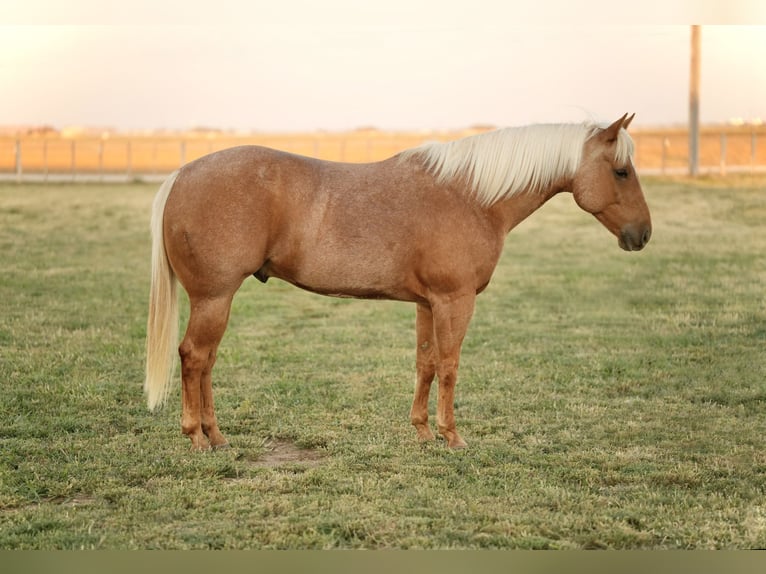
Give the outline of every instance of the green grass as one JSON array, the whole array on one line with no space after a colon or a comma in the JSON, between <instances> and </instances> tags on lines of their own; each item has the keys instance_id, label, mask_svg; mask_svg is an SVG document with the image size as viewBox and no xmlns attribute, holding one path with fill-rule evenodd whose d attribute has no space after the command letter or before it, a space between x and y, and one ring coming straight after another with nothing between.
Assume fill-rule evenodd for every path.
<instances>
[{"instance_id":1,"label":"green grass","mask_svg":"<svg viewBox=\"0 0 766 574\"><path fill-rule=\"evenodd\" d=\"M407 420L414 379L414 308L407 304L324 299L277 282L248 281L238 294L213 378L219 418L232 450L194 455L180 432L180 393L162 413L148 414L142 397L143 345L149 270L148 214L155 187L140 185L0 185L0 548L759 548L766 547L766 240L766 179L648 180L643 183L654 218L654 239L642 254L622 253L613 237L566 196L556 198L511 233L491 286L481 297L463 351L455 414L470 449L452 453L440 443L420 447ZM317 460L261 464L276 440L312 450Z\"/></svg>"}]
</instances>

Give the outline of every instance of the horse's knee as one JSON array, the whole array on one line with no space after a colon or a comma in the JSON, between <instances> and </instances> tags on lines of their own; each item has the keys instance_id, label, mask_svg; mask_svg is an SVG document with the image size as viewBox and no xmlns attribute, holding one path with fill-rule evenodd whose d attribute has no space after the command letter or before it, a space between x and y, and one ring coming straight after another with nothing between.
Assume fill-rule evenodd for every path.
<instances>
[{"instance_id":1,"label":"horse's knee","mask_svg":"<svg viewBox=\"0 0 766 574\"><path fill-rule=\"evenodd\" d=\"M458 360L446 360L439 363L436 369L436 373L439 379L440 385L452 385L456 382L458 367Z\"/></svg>"},{"instance_id":2,"label":"horse's knee","mask_svg":"<svg viewBox=\"0 0 766 574\"><path fill-rule=\"evenodd\" d=\"M434 377L436 370L436 362L430 358L428 359L416 359L416 370L419 375L425 377Z\"/></svg>"}]
</instances>

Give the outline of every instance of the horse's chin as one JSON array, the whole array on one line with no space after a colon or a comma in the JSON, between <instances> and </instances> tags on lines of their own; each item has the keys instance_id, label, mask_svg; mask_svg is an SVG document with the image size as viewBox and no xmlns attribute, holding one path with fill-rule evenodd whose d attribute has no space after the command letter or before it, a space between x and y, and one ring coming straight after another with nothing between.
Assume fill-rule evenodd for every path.
<instances>
[{"instance_id":1,"label":"horse's chin","mask_svg":"<svg viewBox=\"0 0 766 574\"><path fill-rule=\"evenodd\" d=\"M622 238L618 238L618 244L621 249L625 251L631 251L627 244Z\"/></svg>"}]
</instances>

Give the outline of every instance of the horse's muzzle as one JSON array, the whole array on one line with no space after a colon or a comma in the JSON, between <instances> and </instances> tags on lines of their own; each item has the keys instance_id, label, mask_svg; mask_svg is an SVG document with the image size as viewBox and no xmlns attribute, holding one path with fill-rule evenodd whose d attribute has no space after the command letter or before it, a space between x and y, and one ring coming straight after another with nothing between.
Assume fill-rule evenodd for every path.
<instances>
[{"instance_id":1,"label":"horse's muzzle","mask_svg":"<svg viewBox=\"0 0 766 574\"><path fill-rule=\"evenodd\" d=\"M637 225L626 225L621 231L618 243L623 250L630 251L638 251L644 248L651 237L651 226L647 224L639 224Z\"/></svg>"}]
</instances>

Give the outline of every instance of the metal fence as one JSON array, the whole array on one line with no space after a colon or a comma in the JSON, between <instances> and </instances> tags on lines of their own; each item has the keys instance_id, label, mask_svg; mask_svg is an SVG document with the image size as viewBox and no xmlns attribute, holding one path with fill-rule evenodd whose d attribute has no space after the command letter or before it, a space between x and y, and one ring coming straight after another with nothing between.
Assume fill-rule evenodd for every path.
<instances>
[{"instance_id":1,"label":"metal fence","mask_svg":"<svg viewBox=\"0 0 766 574\"><path fill-rule=\"evenodd\" d=\"M53 133L0 138L0 179L19 181L106 181L159 180L182 165L206 154L237 145L256 144L328 160L356 162L378 161L426 141L455 139L483 131L478 129L456 132L432 132L410 133L363 130L346 133L325 133L285 135L236 135L221 133L132 136L108 134L93 136L66 137ZM702 128L700 139L700 173L717 174L766 172L766 126L719 126ZM635 164L640 174L683 174L688 172L688 132L683 129L631 130L636 147Z\"/></svg>"},{"instance_id":2,"label":"metal fence","mask_svg":"<svg viewBox=\"0 0 766 574\"><path fill-rule=\"evenodd\" d=\"M699 174L715 174L724 176L731 173L766 173L766 126L717 126L703 127L700 131L699 160ZM638 173L666 175L689 174L689 137L687 129L665 129L663 130L630 130L636 146L635 160Z\"/></svg>"}]
</instances>

